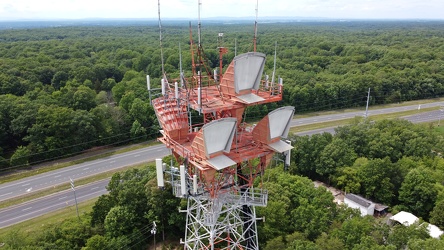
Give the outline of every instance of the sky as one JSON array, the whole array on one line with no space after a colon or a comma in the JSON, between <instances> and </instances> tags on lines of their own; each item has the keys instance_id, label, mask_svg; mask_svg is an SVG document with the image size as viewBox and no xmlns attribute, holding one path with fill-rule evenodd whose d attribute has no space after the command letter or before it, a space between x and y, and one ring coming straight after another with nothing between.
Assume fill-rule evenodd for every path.
<instances>
[{"instance_id":1,"label":"sky","mask_svg":"<svg viewBox=\"0 0 444 250\"><path fill-rule=\"evenodd\" d=\"M344 19L444 19L444 0L258 0L201 0L201 18L222 17L254 17L256 13L256 5L258 1L258 22L261 18L270 17L310 17ZM0 0L0 20L47 19L73 19L96 18L158 18L158 0L152 0L67 0ZM177 18L198 19L198 0L160 0L160 6L161 18Z\"/></svg>"}]
</instances>

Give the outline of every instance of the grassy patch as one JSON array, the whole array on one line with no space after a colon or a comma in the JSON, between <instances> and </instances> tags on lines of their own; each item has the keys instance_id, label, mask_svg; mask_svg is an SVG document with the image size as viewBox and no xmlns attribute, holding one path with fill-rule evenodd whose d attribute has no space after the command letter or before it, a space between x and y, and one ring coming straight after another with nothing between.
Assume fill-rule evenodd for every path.
<instances>
[{"instance_id":1,"label":"grassy patch","mask_svg":"<svg viewBox=\"0 0 444 250\"><path fill-rule=\"evenodd\" d=\"M48 189L41 190L31 193L15 198L0 202L0 209L3 208L15 205L38 198L58 192L66 190L71 188L70 183L66 182L68 183L61 184ZM106 172L91 176L81 179L76 179L76 186L80 186L83 185L108 178L111 178L114 173L124 171L129 169L138 168L142 168L147 165L153 163L152 162L148 163L144 163L132 166L128 166L113 170L113 171Z\"/></svg>"},{"instance_id":2,"label":"grassy patch","mask_svg":"<svg viewBox=\"0 0 444 250\"><path fill-rule=\"evenodd\" d=\"M440 126L437 126L437 123L436 126L435 125L434 130L441 134L442 135L444 135L444 123L442 120Z\"/></svg>"}]
</instances>

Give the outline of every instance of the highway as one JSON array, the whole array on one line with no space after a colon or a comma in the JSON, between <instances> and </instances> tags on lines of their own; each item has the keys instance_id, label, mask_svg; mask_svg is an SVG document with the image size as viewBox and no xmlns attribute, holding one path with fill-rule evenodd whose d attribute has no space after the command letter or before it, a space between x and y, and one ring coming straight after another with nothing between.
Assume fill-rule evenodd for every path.
<instances>
[{"instance_id":1,"label":"highway","mask_svg":"<svg viewBox=\"0 0 444 250\"><path fill-rule=\"evenodd\" d=\"M120 168L145 162L153 161L157 158L168 155L170 151L163 145L157 145L141 149L140 149L129 152L79 164L53 171L40 174L30 177L7 183L0 185L0 202L9 199L39 190L50 188L54 186L66 183L69 184L70 178L74 180L79 179Z\"/></svg>"},{"instance_id":2,"label":"highway","mask_svg":"<svg viewBox=\"0 0 444 250\"><path fill-rule=\"evenodd\" d=\"M171 153L164 145L156 145L150 147L136 150L129 152L100 159L49 172L0 185L0 202L5 200L23 195L37 190L50 188L55 185L65 184L69 187L70 178L74 180L135 164L152 161L156 158L163 157ZM44 197L22 204L0 210L0 228L8 226L67 206L73 206L74 204L69 202L72 191L68 188L67 190L59 193ZM291 126L298 126L336 120L346 119L364 115L364 112L349 112L351 113L337 114L295 119L291 122ZM97 183L93 190L89 185L76 187L78 198L80 203L80 197L85 200L89 198L93 198L105 193L108 179ZM403 118L416 123L434 121L438 120L444 113L438 110L404 117ZM385 114L418 109L418 105L408 106L375 110L369 110L369 116L379 114ZM296 133L299 135L309 135L317 133L327 132L334 133L334 127ZM434 107L444 105L444 101L427 104L422 104L420 108Z\"/></svg>"},{"instance_id":3,"label":"highway","mask_svg":"<svg viewBox=\"0 0 444 250\"><path fill-rule=\"evenodd\" d=\"M50 212L58 210L67 207L71 207L75 210L75 199L73 190L70 188L64 191L23 203L19 205L13 206L0 210L0 228L6 227L14 224L40 216ZM105 188L110 179L105 179L79 187L76 187L76 195L78 203L97 197L108 192Z\"/></svg>"},{"instance_id":4,"label":"highway","mask_svg":"<svg viewBox=\"0 0 444 250\"><path fill-rule=\"evenodd\" d=\"M366 111L357 111L355 112L350 112L339 114L325 115L321 116L317 116L306 118L297 118L292 121L291 124L292 127L312 124L340 120L353 118L357 116L364 116ZM416 110L426 108L437 107L444 106L444 102L434 102L432 103L427 103L419 105L414 105L395 107L390 108L369 110L368 112L368 116L385 114L396 113L405 111ZM297 114L297 108L296 111Z\"/></svg>"}]
</instances>

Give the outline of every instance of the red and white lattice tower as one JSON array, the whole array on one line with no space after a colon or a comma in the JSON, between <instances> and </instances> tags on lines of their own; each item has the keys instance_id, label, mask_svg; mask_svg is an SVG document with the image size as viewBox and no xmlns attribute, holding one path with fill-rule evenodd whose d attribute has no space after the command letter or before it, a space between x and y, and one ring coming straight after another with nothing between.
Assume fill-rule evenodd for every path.
<instances>
[{"instance_id":1,"label":"red and white lattice tower","mask_svg":"<svg viewBox=\"0 0 444 250\"><path fill-rule=\"evenodd\" d=\"M222 57L228 50L219 46L220 66L218 77L206 65L199 37L199 43L196 47L191 40L192 67L193 71L191 78L184 78L182 73L178 81L170 81L164 76L162 80L160 97L152 100L152 104L162 129L159 140L169 148L177 161L181 164L179 169L171 167L167 170L161 160L155 161L158 172L158 186L164 187L164 173L168 171L174 194L178 197L187 199L186 220L186 234L183 241L184 249L258 249L255 206L267 206L267 191L261 188L261 184L255 183L255 179L263 174L276 152L281 153L288 151L293 147L280 139L287 137L290 123L294 113L294 107L281 107L271 112L255 125L246 124L243 120L245 110L248 106L259 105L280 101L283 93L282 78L275 82L262 79L266 56L255 51L235 56L222 75ZM193 124L191 120L191 109L197 111L203 117L203 123Z\"/></svg>"}]
</instances>

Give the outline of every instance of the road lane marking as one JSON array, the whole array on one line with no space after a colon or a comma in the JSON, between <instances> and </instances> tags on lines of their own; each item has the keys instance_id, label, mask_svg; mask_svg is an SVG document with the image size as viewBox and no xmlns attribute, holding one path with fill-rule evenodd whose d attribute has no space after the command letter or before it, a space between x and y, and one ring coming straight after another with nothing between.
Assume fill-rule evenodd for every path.
<instances>
[{"instance_id":1,"label":"road lane marking","mask_svg":"<svg viewBox=\"0 0 444 250\"><path fill-rule=\"evenodd\" d=\"M63 197L57 199L60 200L67 198L67 196L65 196Z\"/></svg>"},{"instance_id":2,"label":"road lane marking","mask_svg":"<svg viewBox=\"0 0 444 250\"><path fill-rule=\"evenodd\" d=\"M27 208L21 210L24 211L32 209L32 207Z\"/></svg>"},{"instance_id":3,"label":"road lane marking","mask_svg":"<svg viewBox=\"0 0 444 250\"><path fill-rule=\"evenodd\" d=\"M12 194L12 192L11 192L4 194L0 195L0 197Z\"/></svg>"},{"instance_id":4,"label":"road lane marking","mask_svg":"<svg viewBox=\"0 0 444 250\"><path fill-rule=\"evenodd\" d=\"M84 170L88 170L90 168L88 167L86 168L82 169Z\"/></svg>"},{"instance_id":5,"label":"road lane marking","mask_svg":"<svg viewBox=\"0 0 444 250\"><path fill-rule=\"evenodd\" d=\"M22 187L24 187L30 185L30 183L25 183L27 184L23 184Z\"/></svg>"}]
</instances>

